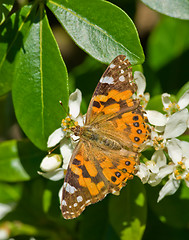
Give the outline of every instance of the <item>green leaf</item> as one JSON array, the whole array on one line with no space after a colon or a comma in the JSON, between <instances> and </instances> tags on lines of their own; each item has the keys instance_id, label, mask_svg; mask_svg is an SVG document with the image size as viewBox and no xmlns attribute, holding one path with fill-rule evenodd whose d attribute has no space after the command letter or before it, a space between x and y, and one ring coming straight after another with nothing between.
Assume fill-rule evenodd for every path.
<instances>
[{"instance_id":1,"label":"green leaf","mask_svg":"<svg viewBox=\"0 0 189 240\"><path fill-rule=\"evenodd\" d=\"M148 59L148 63L151 67L152 69L157 70L158 70L166 65L183 54L188 48L189 50L189 37L188 39L189 31L189 22L187 21L182 21L177 19L173 19L168 17L164 17L153 31L150 36L148 46L148 51L149 55L147 59Z\"/></svg>"},{"instance_id":2,"label":"green leaf","mask_svg":"<svg viewBox=\"0 0 189 240\"><path fill-rule=\"evenodd\" d=\"M144 60L144 54L140 42L136 28L132 21L125 12L113 4L106 1L92 0L94 1L83 0L79 0L79 5L77 0L64 1L60 0L49 0L47 5L55 15L62 25L77 44L85 51L100 61L108 63L114 59L117 55L121 54L125 54L132 64L141 64Z\"/></svg>"},{"instance_id":3,"label":"green leaf","mask_svg":"<svg viewBox=\"0 0 189 240\"><path fill-rule=\"evenodd\" d=\"M20 199L22 192L22 184L20 183L12 184L1 182L0 183L0 202L3 203L8 203L18 201Z\"/></svg>"},{"instance_id":4,"label":"green leaf","mask_svg":"<svg viewBox=\"0 0 189 240\"><path fill-rule=\"evenodd\" d=\"M48 136L61 125L61 119L66 115L59 103L61 99L65 108L67 108L68 102L68 79L66 67L61 57L58 47L51 30L45 12L43 12L44 9L40 6L38 15L31 27L29 34L20 53L17 66L16 65L15 81L13 85L13 101L15 108L16 116L19 123L25 133L34 144L41 149L46 149Z\"/></svg>"},{"instance_id":5,"label":"green leaf","mask_svg":"<svg viewBox=\"0 0 189 240\"><path fill-rule=\"evenodd\" d=\"M1 37L0 46L0 96L6 93L11 90L13 78L14 78L14 72L16 61L16 57L21 47L24 51L23 46L23 39L27 34L30 28L30 25L33 20L35 14L36 8L35 4L32 8L32 6L25 6L15 13L11 15L12 16L0 26Z\"/></svg>"},{"instance_id":6,"label":"green leaf","mask_svg":"<svg viewBox=\"0 0 189 240\"><path fill-rule=\"evenodd\" d=\"M147 208L146 209L145 192L144 187L143 185L138 178L136 178L131 181L129 181L127 185L121 192L120 196L115 196L110 199L109 213L110 217L110 221L113 227L120 236L122 240L127 240L125 239L133 240L137 240L141 239L145 229L146 218Z\"/></svg>"},{"instance_id":7,"label":"green leaf","mask_svg":"<svg viewBox=\"0 0 189 240\"><path fill-rule=\"evenodd\" d=\"M45 155L44 153L40 151L29 142L27 141L22 141L10 140L12 141L7 141L0 144L0 181L14 182L17 181L25 181L37 176L38 176L37 171L38 169L39 171L39 165L42 159Z\"/></svg>"},{"instance_id":8,"label":"green leaf","mask_svg":"<svg viewBox=\"0 0 189 240\"><path fill-rule=\"evenodd\" d=\"M175 228L187 228L189 221L188 222L189 202L189 188L184 184L186 183L181 183L181 184L178 191L173 195L167 196L158 203L157 204L158 194L162 186L154 187L147 186L148 200L150 206L154 213L157 215L161 222L166 223L166 224Z\"/></svg>"},{"instance_id":9,"label":"green leaf","mask_svg":"<svg viewBox=\"0 0 189 240\"><path fill-rule=\"evenodd\" d=\"M140 0L146 5L154 10L171 17L187 20L189 19L189 1L187 0L152 0L154 1L148 0Z\"/></svg>"},{"instance_id":10,"label":"green leaf","mask_svg":"<svg viewBox=\"0 0 189 240\"><path fill-rule=\"evenodd\" d=\"M181 96L183 96L184 93L188 90L189 90L189 80L179 91L177 94L177 100L179 100Z\"/></svg>"},{"instance_id":11,"label":"green leaf","mask_svg":"<svg viewBox=\"0 0 189 240\"><path fill-rule=\"evenodd\" d=\"M0 3L0 25L3 23L10 12L13 6L14 2L14 0L1 0Z\"/></svg>"}]
</instances>

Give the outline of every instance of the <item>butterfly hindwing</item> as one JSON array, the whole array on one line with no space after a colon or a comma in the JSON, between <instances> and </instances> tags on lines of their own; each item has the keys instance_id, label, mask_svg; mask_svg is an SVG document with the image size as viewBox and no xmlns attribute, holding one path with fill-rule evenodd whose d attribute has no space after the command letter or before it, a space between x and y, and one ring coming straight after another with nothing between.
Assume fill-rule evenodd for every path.
<instances>
[{"instance_id":1,"label":"butterfly hindwing","mask_svg":"<svg viewBox=\"0 0 189 240\"><path fill-rule=\"evenodd\" d=\"M138 155L136 153L132 153L124 150L118 159L117 155L117 151L113 151L109 152L102 148L100 153L98 150L98 146L92 146L91 143L86 143L81 140L78 145L72 157L68 168L63 187L63 192L61 206L62 212L65 219L70 219L79 216L86 206L97 202L101 200L109 193L118 193L125 184L128 179L132 178L135 170L134 167L136 163L136 159L138 159Z\"/></svg>"}]
</instances>

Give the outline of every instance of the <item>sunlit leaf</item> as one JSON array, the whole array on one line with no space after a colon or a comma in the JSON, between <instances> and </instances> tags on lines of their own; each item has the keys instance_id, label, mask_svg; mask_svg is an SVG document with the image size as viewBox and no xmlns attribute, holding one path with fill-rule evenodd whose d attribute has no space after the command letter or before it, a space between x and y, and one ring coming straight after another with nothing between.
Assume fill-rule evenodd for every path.
<instances>
[{"instance_id":1,"label":"sunlit leaf","mask_svg":"<svg viewBox=\"0 0 189 240\"><path fill-rule=\"evenodd\" d=\"M59 99L63 101L64 108L67 109L68 97L68 79L66 67L61 57L58 47L51 30L43 7L40 7L38 15L31 27L30 31L24 44L23 48L20 53L17 66L16 65L15 81L13 85L13 100L17 119L22 129L32 142L41 149L46 149L48 136L57 128L60 127L61 119L66 115L59 103Z\"/></svg>"},{"instance_id":2,"label":"sunlit leaf","mask_svg":"<svg viewBox=\"0 0 189 240\"><path fill-rule=\"evenodd\" d=\"M15 0L7 0L3 2L1 1L3 0L1 0L0 13L0 24L1 24L3 23L10 12L13 6L13 4Z\"/></svg>"},{"instance_id":3,"label":"sunlit leaf","mask_svg":"<svg viewBox=\"0 0 189 240\"><path fill-rule=\"evenodd\" d=\"M155 10L163 14L167 15L171 17L183 19L188 20L189 18L189 1L187 0L152 0L154 1L148 0L141 0L142 2L154 10Z\"/></svg>"},{"instance_id":4,"label":"sunlit leaf","mask_svg":"<svg viewBox=\"0 0 189 240\"><path fill-rule=\"evenodd\" d=\"M16 13L12 14L10 18L0 26L1 37L0 44L0 95L2 95L6 93L11 90L13 78L14 78L14 73L16 61L16 57L20 49L23 48L24 37L26 36L30 28L30 25L34 18L36 9L36 6L27 5L22 8L18 11Z\"/></svg>"},{"instance_id":5,"label":"sunlit leaf","mask_svg":"<svg viewBox=\"0 0 189 240\"><path fill-rule=\"evenodd\" d=\"M60 22L69 34L73 39L83 50L87 52L95 58L103 62L108 63L114 59L117 55L121 54L125 54L132 64L138 64L144 62L144 56L136 28L132 21L126 13L118 7L107 1L103 1L95 0L91 1L85 0L79 0L79 5L77 0L66 1L56 0L49 0L47 5L55 15Z\"/></svg>"}]
</instances>

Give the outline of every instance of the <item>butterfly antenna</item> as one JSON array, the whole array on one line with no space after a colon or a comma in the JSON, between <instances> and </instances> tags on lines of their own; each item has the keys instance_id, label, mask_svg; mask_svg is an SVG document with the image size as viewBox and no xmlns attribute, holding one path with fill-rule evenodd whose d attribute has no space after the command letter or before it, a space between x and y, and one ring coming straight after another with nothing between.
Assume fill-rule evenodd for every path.
<instances>
[{"instance_id":1,"label":"butterfly antenna","mask_svg":"<svg viewBox=\"0 0 189 240\"><path fill-rule=\"evenodd\" d=\"M49 155L61 145L59 143L58 145L54 147L54 148L49 151L48 152Z\"/></svg>"},{"instance_id":2,"label":"butterfly antenna","mask_svg":"<svg viewBox=\"0 0 189 240\"><path fill-rule=\"evenodd\" d=\"M76 127L77 126L77 122L76 122L72 119L70 114L69 113L65 108L61 100L59 102L62 107L64 111L67 115L68 117L69 115L70 121L73 125L74 126Z\"/></svg>"},{"instance_id":3,"label":"butterfly antenna","mask_svg":"<svg viewBox=\"0 0 189 240\"><path fill-rule=\"evenodd\" d=\"M66 110L61 100L59 102L63 109L66 114L69 115L68 111Z\"/></svg>"}]
</instances>

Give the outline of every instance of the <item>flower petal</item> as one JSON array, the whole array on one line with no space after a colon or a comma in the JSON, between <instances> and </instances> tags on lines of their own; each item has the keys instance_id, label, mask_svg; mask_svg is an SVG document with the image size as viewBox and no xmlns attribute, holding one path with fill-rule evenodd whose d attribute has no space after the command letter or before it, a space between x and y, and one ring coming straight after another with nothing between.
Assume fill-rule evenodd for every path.
<instances>
[{"instance_id":1,"label":"flower petal","mask_svg":"<svg viewBox=\"0 0 189 240\"><path fill-rule=\"evenodd\" d=\"M81 114L79 114L76 120L77 120L79 126L83 126L85 121L84 115L83 117Z\"/></svg>"},{"instance_id":2,"label":"flower petal","mask_svg":"<svg viewBox=\"0 0 189 240\"><path fill-rule=\"evenodd\" d=\"M185 157L189 159L189 142L184 141L180 141L180 145L182 150L183 157Z\"/></svg>"},{"instance_id":3,"label":"flower petal","mask_svg":"<svg viewBox=\"0 0 189 240\"><path fill-rule=\"evenodd\" d=\"M165 128L165 126L155 126L155 131L159 133L163 133Z\"/></svg>"},{"instance_id":4,"label":"flower petal","mask_svg":"<svg viewBox=\"0 0 189 240\"><path fill-rule=\"evenodd\" d=\"M57 129L50 135L48 139L47 146L49 148L53 147L59 143L64 137L66 133L61 129L63 128L59 128Z\"/></svg>"},{"instance_id":5,"label":"flower petal","mask_svg":"<svg viewBox=\"0 0 189 240\"><path fill-rule=\"evenodd\" d=\"M176 180L172 178L172 174L169 180L168 180L161 190L160 189L159 196L157 202L158 202L164 198L165 196L174 194L176 192L180 185L180 181Z\"/></svg>"},{"instance_id":6,"label":"flower petal","mask_svg":"<svg viewBox=\"0 0 189 240\"><path fill-rule=\"evenodd\" d=\"M155 186L159 184L160 183L162 179L158 177L158 175L154 173L151 173L149 180L148 179L148 184L152 185L150 186Z\"/></svg>"},{"instance_id":7,"label":"flower petal","mask_svg":"<svg viewBox=\"0 0 189 240\"><path fill-rule=\"evenodd\" d=\"M159 112L154 110L147 110L146 112L149 123L153 124L151 125L159 126L163 126L165 125L167 121L166 116Z\"/></svg>"},{"instance_id":8,"label":"flower petal","mask_svg":"<svg viewBox=\"0 0 189 240\"><path fill-rule=\"evenodd\" d=\"M159 170L159 169L155 162L150 160L151 161L147 161L146 164L147 168L153 173L157 173Z\"/></svg>"},{"instance_id":9,"label":"flower petal","mask_svg":"<svg viewBox=\"0 0 189 240\"><path fill-rule=\"evenodd\" d=\"M43 159L40 165L41 170L45 172L53 171L54 170L60 167L61 163L62 163L62 159L61 159L60 155L56 154L50 154L48 155L44 158Z\"/></svg>"},{"instance_id":10,"label":"flower petal","mask_svg":"<svg viewBox=\"0 0 189 240\"><path fill-rule=\"evenodd\" d=\"M136 83L138 88L137 91L137 96L143 95L144 92L146 88L146 80L142 72L138 71L135 71L134 74L134 80Z\"/></svg>"},{"instance_id":11,"label":"flower petal","mask_svg":"<svg viewBox=\"0 0 189 240\"><path fill-rule=\"evenodd\" d=\"M63 185L60 189L58 194L60 203L61 204L62 199L63 187Z\"/></svg>"},{"instance_id":12,"label":"flower petal","mask_svg":"<svg viewBox=\"0 0 189 240\"><path fill-rule=\"evenodd\" d=\"M137 170L138 170L136 174L135 175L139 177L141 180L143 184L147 183L149 177L149 173L150 174L148 169L146 165L143 163L139 163L141 164L137 166Z\"/></svg>"},{"instance_id":13,"label":"flower petal","mask_svg":"<svg viewBox=\"0 0 189 240\"><path fill-rule=\"evenodd\" d=\"M158 177L158 178L162 179L166 176L172 173L174 169L174 165L173 164L171 165L166 165L160 168L160 169L157 175Z\"/></svg>"},{"instance_id":14,"label":"flower petal","mask_svg":"<svg viewBox=\"0 0 189 240\"><path fill-rule=\"evenodd\" d=\"M80 90L79 89L75 89L77 90L71 94L69 98L69 112L73 118L77 118L80 112L80 107L82 99L82 95Z\"/></svg>"},{"instance_id":15,"label":"flower petal","mask_svg":"<svg viewBox=\"0 0 189 240\"><path fill-rule=\"evenodd\" d=\"M172 138L177 137L184 133L187 128L188 112L188 110L186 109L181 110L183 111L179 111L170 116L170 117L166 125L164 133L164 138Z\"/></svg>"},{"instance_id":16,"label":"flower petal","mask_svg":"<svg viewBox=\"0 0 189 240\"><path fill-rule=\"evenodd\" d=\"M157 150L157 152L156 150L152 156L151 160L155 162L158 167L159 168L165 165L166 165L166 158L164 153L163 150Z\"/></svg>"},{"instance_id":17,"label":"flower petal","mask_svg":"<svg viewBox=\"0 0 189 240\"><path fill-rule=\"evenodd\" d=\"M63 169L67 170L69 164L73 151L73 146L70 139L66 138L64 138L61 142L60 147L60 151L63 157Z\"/></svg>"},{"instance_id":18,"label":"flower petal","mask_svg":"<svg viewBox=\"0 0 189 240\"><path fill-rule=\"evenodd\" d=\"M44 177L53 181L59 181L59 180L64 178L64 170L63 168L60 168L56 169L56 170L44 173L42 172L38 172L38 174L43 176Z\"/></svg>"},{"instance_id":19,"label":"flower petal","mask_svg":"<svg viewBox=\"0 0 189 240\"><path fill-rule=\"evenodd\" d=\"M181 97L178 102L178 104L181 110L182 109L183 109L188 106L189 102L189 90L187 90Z\"/></svg>"},{"instance_id":20,"label":"flower petal","mask_svg":"<svg viewBox=\"0 0 189 240\"><path fill-rule=\"evenodd\" d=\"M167 145L168 153L174 163L176 164L182 160L182 150L178 143L179 140L177 139L172 139L167 141Z\"/></svg>"},{"instance_id":21,"label":"flower petal","mask_svg":"<svg viewBox=\"0 0 189 240\"><path fill-rule=\"evenodd\" d=\"M166 110L168 109L170 104L171 104L170 97L171 95L167 93L163 93L161 96L163 105Z\"/></svg>"}]
</instances>

